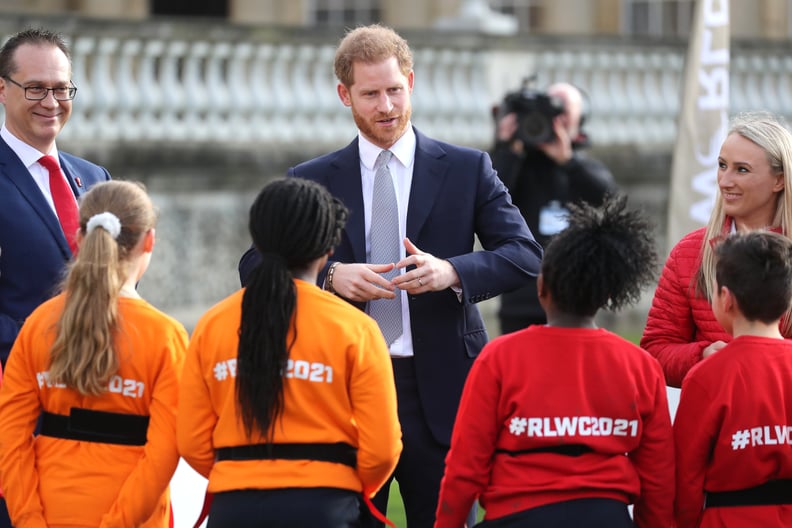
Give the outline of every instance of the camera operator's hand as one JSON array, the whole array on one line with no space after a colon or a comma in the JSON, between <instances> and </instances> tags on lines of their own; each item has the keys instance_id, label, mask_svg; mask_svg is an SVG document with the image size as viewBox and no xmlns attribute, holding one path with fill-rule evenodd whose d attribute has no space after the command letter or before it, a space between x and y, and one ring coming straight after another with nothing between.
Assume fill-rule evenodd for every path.
<instances>
[{"instance_id":1,"label":"camera operator's hand","mask_svg":"<svg viewBox=\"0 0 792 528\"><path fill-rule=\"evenodd\" d=\"M555 161L559 165L564 165L571 159L573 154L572 139L567 129L563 115L559 115L553 121L553 125L555 136L552 142L540 144L537 147L545 153L549 157Z\"/></svg>"},{"instance_id":2,"label":"camera operator's hand","mask_svg":"<svg viewBox=\"0 0 792 528\"><path fill-rule=\"evenodd\" d=\"M514 112L509 112L501 117L497 124L497 141L505 143L508 143L510 148L513 153L519 155L524 151L524 146L523 142L515 137L518 127L517 114Z\"/></svg>"}]
</instances>

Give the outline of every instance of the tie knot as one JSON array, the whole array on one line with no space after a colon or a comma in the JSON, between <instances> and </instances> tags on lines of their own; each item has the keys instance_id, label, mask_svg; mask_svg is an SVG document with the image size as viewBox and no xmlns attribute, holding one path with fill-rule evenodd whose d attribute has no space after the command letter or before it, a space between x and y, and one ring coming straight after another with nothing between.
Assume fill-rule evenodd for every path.
<instances>
[{"instance_id":1,"label":"tie knot","mask_svg":"<svg viewBox=\"0 0 792 528\"><path fill-rule=\"evenodd\" d=\"M375 162L374 168L375 172L384 166L388 164L393 154L390 150L382 150L378 156Z\"/></svg>"},{"instance_id":2,"label":"tie knot","mask_svg":"<svg viewBox=\"0 0 792 528\"><path fill-rule=\"evenodd\" d=\"M47 155L41 157L38 161L41 165L45 167L49 171L55 171L59 170L59 166L56 159L53 156Z\"/></svg>"}]
</instances>

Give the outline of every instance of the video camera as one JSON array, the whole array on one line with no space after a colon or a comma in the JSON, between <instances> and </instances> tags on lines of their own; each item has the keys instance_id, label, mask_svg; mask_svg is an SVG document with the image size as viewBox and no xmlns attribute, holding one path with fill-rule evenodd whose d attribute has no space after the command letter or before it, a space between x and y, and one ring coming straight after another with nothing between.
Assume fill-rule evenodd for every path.
<instances>
[{"instance_id":1,"label":"video camera","mask_svg":"<svg viewBox=\"0 0 792 528\"><path fill-rule=\"evenodd\" d=\"M510 112L516 113L517 123L517 130L514 137L521 140L527 146L535 145L552 142L555 136L553 122L555 117L563 113L564 109L563 101L546 93L530 88L536 76L524 80L521 89L506 94L502 103L498 109L498 118Z\"/></svg>"}]
</instances>

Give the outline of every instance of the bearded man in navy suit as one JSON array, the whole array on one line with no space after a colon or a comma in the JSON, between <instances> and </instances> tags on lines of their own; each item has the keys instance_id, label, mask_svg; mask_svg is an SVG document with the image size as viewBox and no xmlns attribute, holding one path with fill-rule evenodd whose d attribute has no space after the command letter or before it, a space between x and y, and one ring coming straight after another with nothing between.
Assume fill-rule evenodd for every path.
<instances>
[{"instance_id":1,"label":"bearded man in navy suit","mask_svg":"<svg viewBox=\"0 0 792 528\"><path fill-rule=\"evenodd\" d=\"M389 28L377 25L354 29L343 38L334 57L338 96L350 108L359 132L357 138L345 148L295 166L287 174L322 183L351 210L343 236L318 282L321 286L366 310L380 300L401 296L401 325L398 337L389 344L395 376L404 449L394 475L402 494L409 528L431 528L458 403L469 368L489 337L476 303L527 284L538 273L542 252L484 152L440 142L426 136L411 126L411 96L414 80L412 54L406 41ZM383 149L393 152L388 164L398 205L400 256L396 262L370 262L372 211L376 160ZM243 279L259 261L254 249L241 258L240 272ZM389 483L373 500L381 512L386 511ZM399 272L393 279L383 276L395 267ZM475 235L484 249L474 252ZM364 519L364 526L379 524L372 519Z\"/></svg>"},{"instance_id":2,"label":"bearded man in navy suit","mask_svg":"<svg viewBox=\"0 0 792 528\"><path fill-rule=\"evenodd\" d=\"M50 186L49 171L39 161L43 155L53 156L57 162L72 194L77 198L94 183L111 179L107 170L77 157L57 151L56 138L70 117L76 89L73 84L69 49L61 36L45 29L27 29L12 36L0 50L0 102L5 106L5 121L0 131L0 358L4 365L21 325L34 308L55 293L72 253L67 237L73 239L77 233L64 233L57 215Z\"/></svg>"}]
</instances>

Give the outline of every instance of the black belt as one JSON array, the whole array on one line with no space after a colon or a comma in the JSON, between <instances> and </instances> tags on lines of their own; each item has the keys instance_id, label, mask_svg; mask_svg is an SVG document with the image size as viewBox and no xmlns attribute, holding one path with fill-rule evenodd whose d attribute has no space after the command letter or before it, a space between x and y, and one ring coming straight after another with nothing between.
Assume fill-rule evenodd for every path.
<instances>
[{"instance_id":1,"label":"black belt","mask_svg":"<svg viewBox=\"0 0 792 528\"><path fill-rule=\"evenodd\" d=\"M78 408L70 408L70 415L62 415L51 413L45 411L41 413L41 426L39 434L58 438L90 442L126 445L142 446L146 444L149 416L117 413Z\"/></svg>"},{"instance_id":2,"label":"black belt","mask_svg":"<svg viewBox=\"0 0 792 528\"><path fill-rule=\"evenodd\" d=\"M216 461L233 460L272 460L276 459L299 460L309 460L339 463L356 469L357 455L357 449L343 441L338 443L269 443L217 448L216 453Z\"/></svg>"},{"instance_id":3,"label":"black belt","mask_svg":"<svg viewBox=\"0 0 792 528\"><path fill-rule=\"evenodd\" d=\"M755 487L738 490L721 492L707 492L705 504L705 508L716 507L750 506L757 505L771 505L792 504L792 480L787 479L783 480L773 480Z\"/></svg>"},{"instance_id":4,"label":"black belt","mask_svg":"<svg viewBox=\"0 0 792 528\"><path fill-rule=\"evenodd\" d=\"M575 457L594 452L592 448L583 444L564 444L562 445L541 447L537 448L513 451L498 449L494 452L515 456L524 454L543 453L552 453Z\"/></svg>"}]
</instances>

